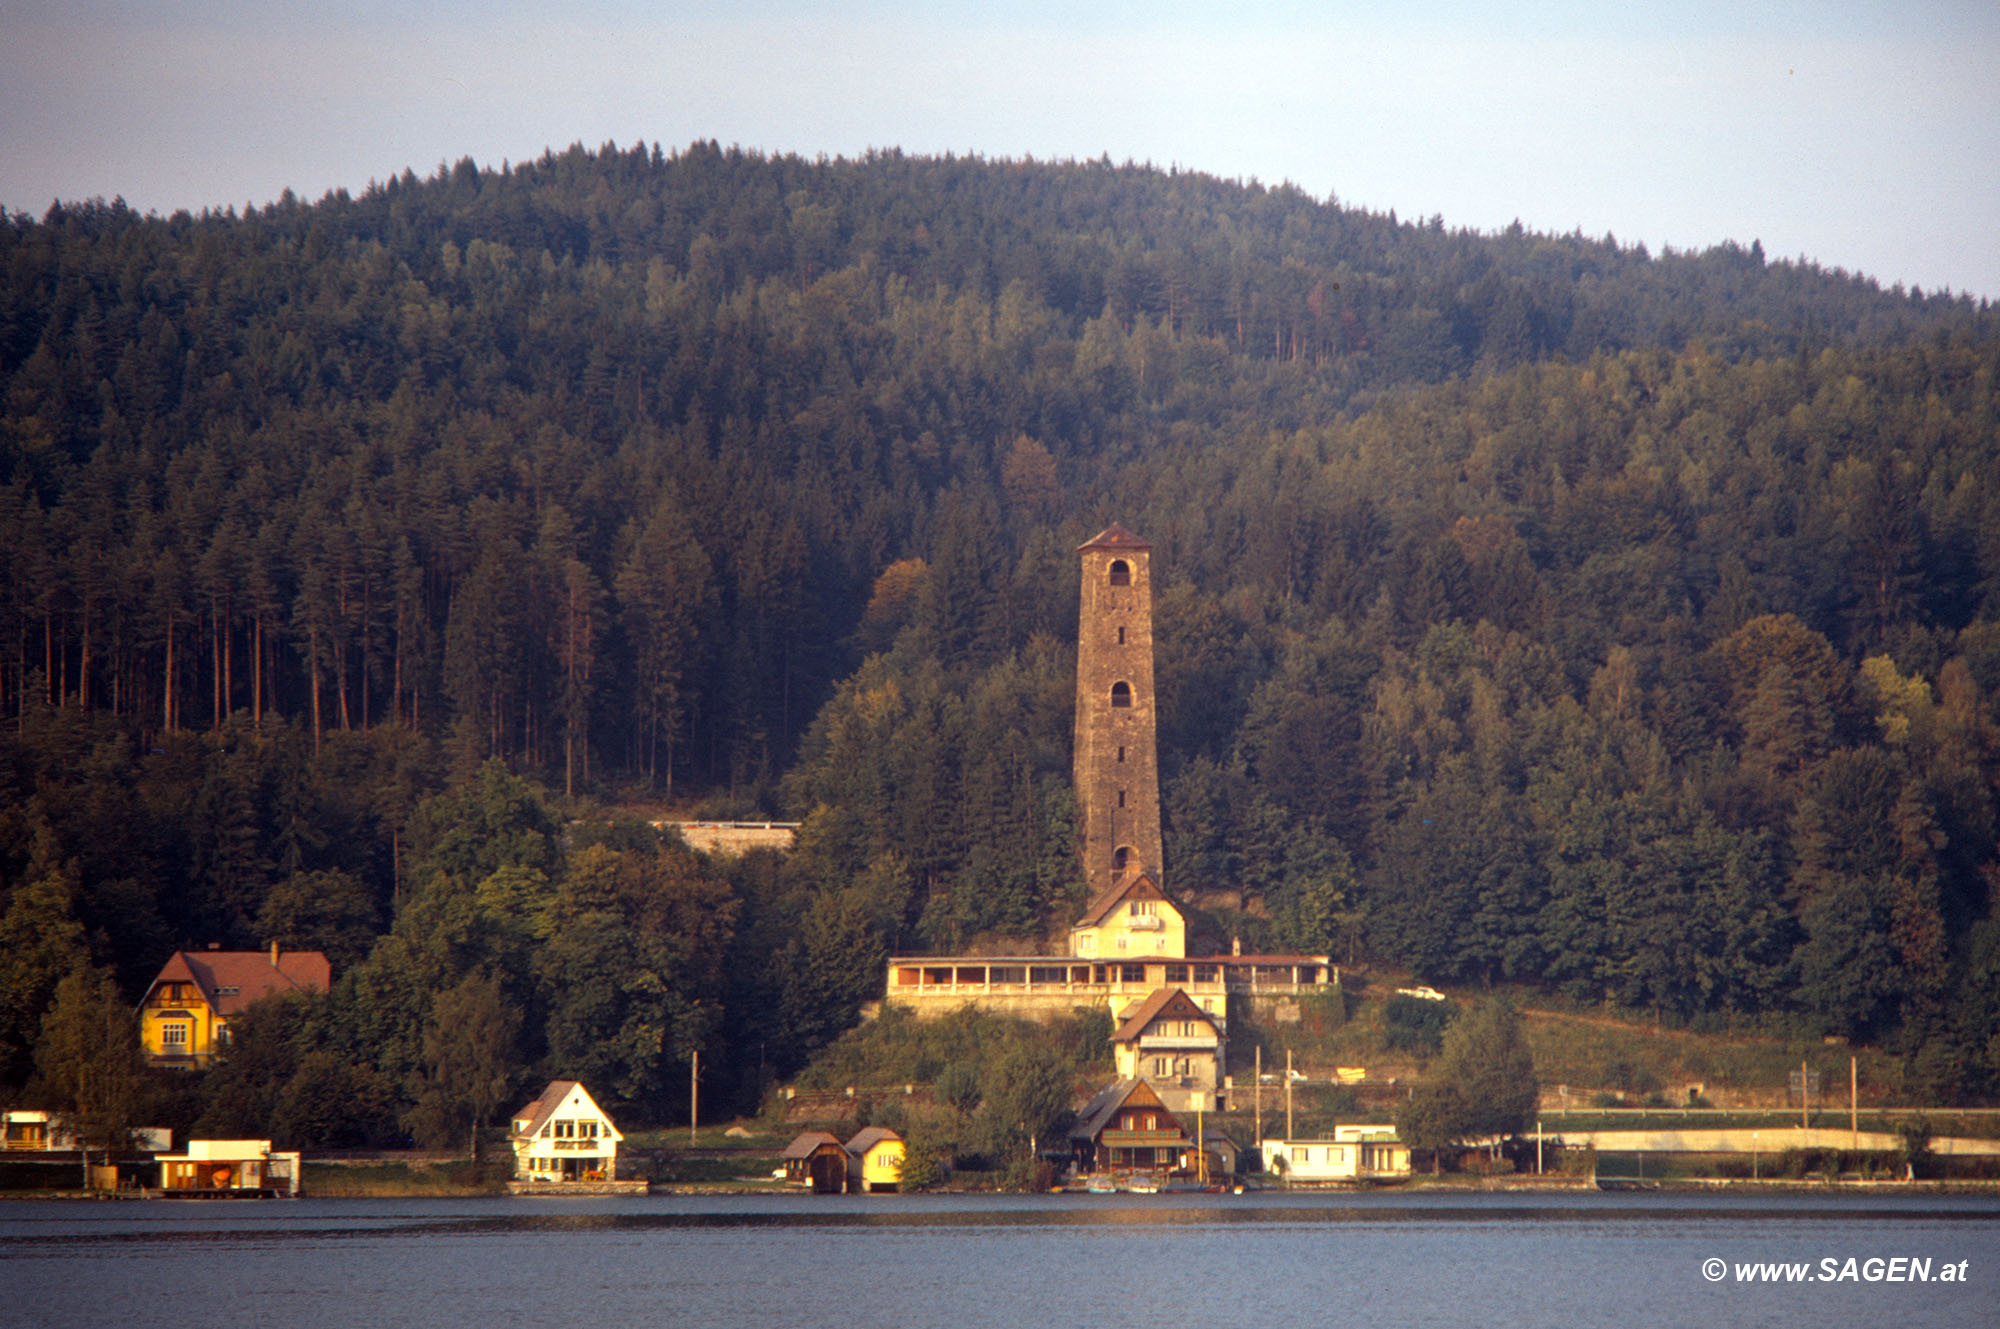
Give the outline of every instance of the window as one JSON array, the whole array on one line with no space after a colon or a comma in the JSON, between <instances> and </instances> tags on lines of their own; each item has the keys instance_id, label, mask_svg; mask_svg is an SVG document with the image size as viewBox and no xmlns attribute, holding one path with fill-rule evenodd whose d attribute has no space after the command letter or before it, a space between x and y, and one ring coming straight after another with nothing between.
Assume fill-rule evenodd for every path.
<instances>
[{"instance_id":1,"label":"window","mask_svg":"<svg viewBox=\"0 0 2000 1329\"><path fill-rule=\"evenodd\" d=\"M1304 1163L1309 1161L1309 1150L1303 1147L1293 1146L1291 1150L1291 1162L1296 1163Z\"/></svg>"},{"instance_id":2,"label":"window","mask_svg":"<svg viewBox=\"0 0 2000 1329\"><path fill-rule=\"evenodd\" d=\"M1185 984L1189 981L1188 974L1188 967L1184 965L1167 965L1165 971L1165 981L1170 984Z\"/></svg>"},{"instance_id":3,"label":"window","mask_svg":"<svg viewBox=\"0 0 2000 1329\"><path fill-rule=\"evenodd\" d=\"M1122 680L1112 685L1111 694L1111 704L1113 708L1130 708L1132 704L1132 691L1130 685Z\"/></svg>"},{"instance_id":4,"label":"window","mask_svg":"<svg viewBox=\"0 0 2000 1329\"><path fill-rule=\"evenodd\" d=\"M1144 917L1155 916L1157 911L1157 902L1150 900L1136 900L1130 902L1128 906L1130 912L1133 916ZM1121 806L1123 806L1121 790Z\"/></svg>"},{"instance_id":5,"label":"window","mask_svg":"<svg viewBox=\"0 0 2000 1329\"><path fill-rule=\"evenodd\" d=\"M1116 630L1116 644L1123 647L1126 643L1126 628L1120 625Z\"/></svg>"},{"instance_id":6,"label":"window","mask_svg":"<svg viewBox=\"0 0 2000 1329\"><path fill-rule=\"evenodd\" d=\"M1116 758L1117 762L1123 764L1126 760L1126 748L1123 746L1118 746L1116 753Z\"/></svg>"},{"instance_id":7,"label":"window","mask_svg":"<svg viewBox=\"0 0 2000 1329\"><path fill-rule=\"evenodd\" d=\"M167 1022L160 1025L161 1045L164 1053L169 1054L185 1053L188 1047L190 1039L190 1024L183 1022Z\"/></svg>"},{"instance_id":8,"label":"window","mask_svg":"<svg viewBox=\"0 0 2000 1329\"><path fill-rule=\"evenodd\" d=\"M1109 565L1108 580L1110 585L1118 587L1130 586L1131 582L1130 566L1123 560L1115 560Z\"/></svg>"},{"instance_id":9,"label":"window","mask_svg":"<svg viewBox=\"0 0 2000 1329\"><path fill-rule=\"evenodd\" d=\"M1145 970L1143 965L1122 965L1120 982L1131 984L1138 984L1145 982Z\"/></svg>"},{"instance_id":10,"label":"window","mask_svg":"<svg viewBox=\"0 0 2000 1329\"><path fill-rule=\"evenodd\" d=\"M1117 791L1117 807L1123 809L1126 805L1126 791L1122 789Z\"/></svg>"},{"instance_id":11,"label":"window","mask_svg":"<svg viewBox=\"0 0 2000 1329\"><path fill-rule=\"evenodd\" d=\"M1112 864L1115 871L1123 871L1130 860L1132 852L1129 847L1121 846L1114 850Z\"/></svg>"}]
</instances>

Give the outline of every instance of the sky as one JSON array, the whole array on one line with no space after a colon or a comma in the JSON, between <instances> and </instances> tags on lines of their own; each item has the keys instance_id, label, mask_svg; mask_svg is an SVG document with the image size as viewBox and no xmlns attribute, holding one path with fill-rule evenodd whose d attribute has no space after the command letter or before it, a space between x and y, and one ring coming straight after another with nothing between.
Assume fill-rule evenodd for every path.
<instances>
[{"instance_id":1,"label":"sky","mask_svg":"<svg viewBox=\"0 0 2000 1329\"><path fill-rule=\"evenodd\" d=\"M2000 4L1993 0L1724 0L1480 3L1475 0L1238 0L1216 3L1049 0L736 0L732 3L559 0L7 0L0 7L0 207L40 216L54 199L121 198L142 212L266 203L288 188L305 200L468 157L487 167L581 144L656 142L669 151L698 139L812 158L894 147L912 153L1132 161L1298 186L1320 199L1487 232L1510 225L1694 250L1730 240L1894 283L2000 299Z\"/></svg>"}]
</instances>

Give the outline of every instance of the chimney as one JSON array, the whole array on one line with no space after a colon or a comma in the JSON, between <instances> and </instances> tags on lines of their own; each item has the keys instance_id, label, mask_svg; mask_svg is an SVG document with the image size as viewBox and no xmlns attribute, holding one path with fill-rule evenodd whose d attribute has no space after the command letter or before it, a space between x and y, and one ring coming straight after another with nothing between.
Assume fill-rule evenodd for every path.
<instances>
[{"instance_id":1,"label":"chimney","mask_svg":"<svg viewBox=\"0 0 2000 1329\"><path fill-rule=\"evenodd\" d=\"M273 968L278 967L280 951L279 942L275 940L270 943L270 962Z\"/></svg>"},{"instance_id":2,"label":"chimney","mask_svg":"<svg viewBox=\"0 0 2000 1329\"><path fill-rule=\"evenodd\" d=\"M1240 936L1232 936L1232 955L1237 956L1241 956L1242 952L1242 945Z\"/></svg>"}]
</instances>

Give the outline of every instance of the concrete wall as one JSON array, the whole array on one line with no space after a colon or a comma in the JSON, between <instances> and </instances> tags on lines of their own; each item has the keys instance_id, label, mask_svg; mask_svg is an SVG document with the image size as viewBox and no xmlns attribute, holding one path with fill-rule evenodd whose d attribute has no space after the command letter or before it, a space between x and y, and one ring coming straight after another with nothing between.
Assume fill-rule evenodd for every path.
<instances>
[{"instance_id":1,"label":"concrete wall","mask_svg":"<svg viewBox=\"0 0 2000 1329\"><path fill-rule=\"evenodd\" d=\"M719 857L738 857L753 849L766 848L789 852L794 843L799 823L755 822L655 822L655 827L676 831L692 850Z\"/></svg>"},{"instance_id":2,"label":"concrete wall","mask_svg":"<svg viewBox=\"0 0 2000 1329\"><path fill-rule=\"evenodd\" d=\"M1548 1130L1544 1122L1544 1136L1574 1147L1593 1146L1601 1152L1779 1153L1794 1149L1878 1152L1900 1152L1903 1138L1895 1132L1863 1130L1856 1133L1844 1128L1798 1128L1566 1131ZM2000 1140L1959 1137L1933 1137L1929 1149L1937 1156L2000 1156Z\"/></svg>"}]
</instances>

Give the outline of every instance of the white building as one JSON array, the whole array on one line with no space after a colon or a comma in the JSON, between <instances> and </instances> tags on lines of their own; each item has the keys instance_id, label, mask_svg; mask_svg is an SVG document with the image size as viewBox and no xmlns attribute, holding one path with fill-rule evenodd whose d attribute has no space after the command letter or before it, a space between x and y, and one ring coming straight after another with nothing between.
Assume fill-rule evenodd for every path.
<instances>
[{"instance_id":1,"label":"white building","mask_svg":"<svg viewBox=\"0 0 2000 1329\"><path fill-rule=\"evenodd\" d=\"M510 1136L517 1156L517 1177L524 1181L609 1181L615 1178L617 1146L623 1137L580 1083L558 1079L550 1082L541 1095L513 1114Z\"/></svg>"},{"instance_id":2,"label":"white building","mask_svg":"<svg viewBox=\"0 0 2000 1329\"><path fill-rule=\"evenodd\" d=\"M1293 1139L1266 1139L1261 1143L1264 1171L1281 1175L1294 1182L1393 1180L1411 1176L1410 1147L1398 1140L1392 1124L1357 1124L1337 1126L1333 1138Z\"/></svg>"},{"instance_id":3,"label":"white building","mask_svg":"<svg viewBox=\"0 0 2000 1329\"><path fill-rule=\"evenodd\" d=\"M16 1109L4 1113L4 1149L11 1152L52 1152L75 1151L78 1147L73 1131L59 1114L43 1110ZM131 1129L130 1152L160 1154L172 1149L172 1132L169 1128L149 1126Z\"/></svg>"},{"instance_id":4,"label":"white building","mask_svg":"<svg viewBox=\"0 0 2000 1329\"><path fill-rule=\"evenodd\" d=\"M183 1154L159 1156L161 1190L167 1193L269 1193L297 1196L300 1187L301 1155L296 1151L273 1151L269 1140L215 1140L190 1139Z\"/></svg>"}]
</instances>

